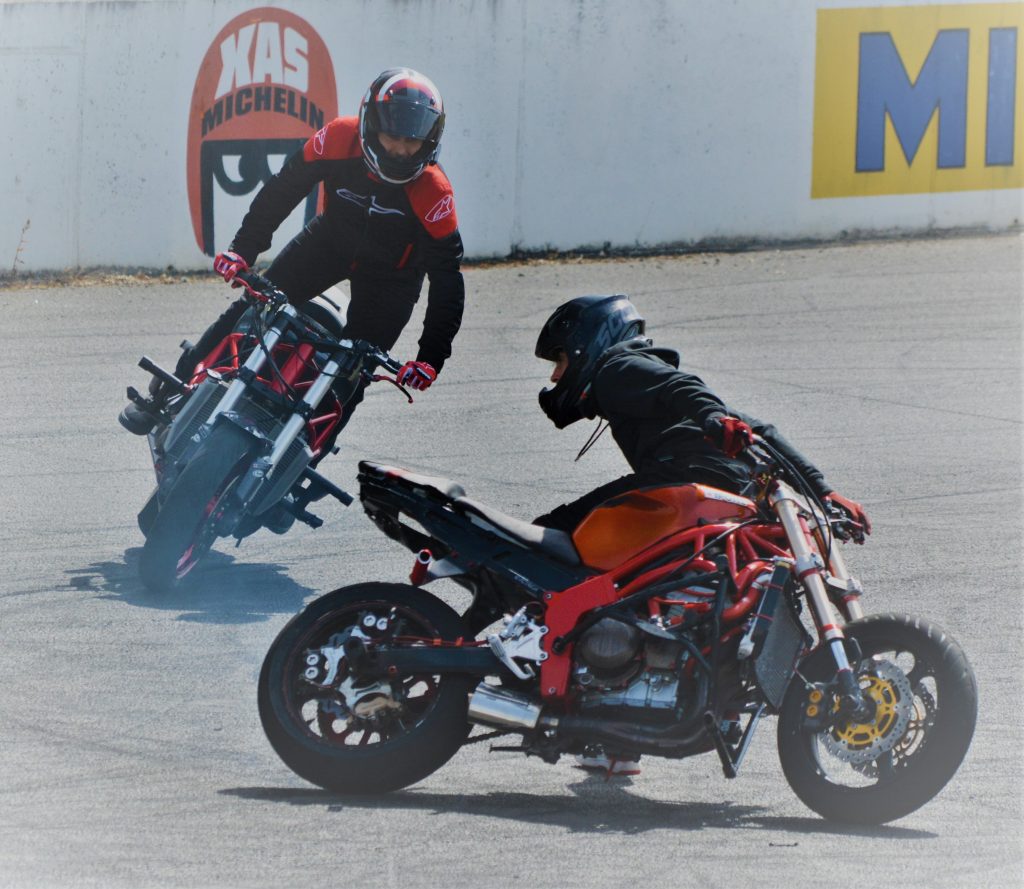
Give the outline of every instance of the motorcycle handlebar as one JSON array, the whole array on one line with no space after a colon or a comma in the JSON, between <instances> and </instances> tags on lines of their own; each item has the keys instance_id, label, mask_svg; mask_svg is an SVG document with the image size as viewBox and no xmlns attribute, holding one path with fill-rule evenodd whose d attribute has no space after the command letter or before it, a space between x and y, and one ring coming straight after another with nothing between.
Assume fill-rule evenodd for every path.
<instances>
[{"instance_id":1,"label":"motorcycle handlebar","mask_svg":"<svg viewBox=\"0 0 1024 889\"><path fill-rule=\"evenodd\" d=\"M246 291L248 296L259 302L267 302L275 305L287 302L287 296L272 282L258 273L251 270L242 270L235 275L234 280L240 281Z\"/></svg>"},{"instance_id":2,"label":"motorcycle handlebar","mask_svg":"<svg viewBox=\"0 0 1024 889\"><path fill-rule=\"evenodd\" d=\"M379 349L375 349L374 356L380 366L385 368L392 373L396 374L401 370L403 363L396 359L386 351Z\"/></svg>"},{"instance_id":3,"label":"motorcycle handlebar","mask_svg":"<svg viewBox=\"0 0 1024 889\"><path fill-rule=\"evenodd\" d=\"M276 286L273 282L253 270L242 270L235 275L235 279L241 282L250 298L256 301L278 306L288 302L288 296ZM404 364L395 358L386 351L367 342L363 341L365 354L374 360L377 365L397 374ZM354 345L362 341L352 341Z\"/></svg>"}]
</instances>

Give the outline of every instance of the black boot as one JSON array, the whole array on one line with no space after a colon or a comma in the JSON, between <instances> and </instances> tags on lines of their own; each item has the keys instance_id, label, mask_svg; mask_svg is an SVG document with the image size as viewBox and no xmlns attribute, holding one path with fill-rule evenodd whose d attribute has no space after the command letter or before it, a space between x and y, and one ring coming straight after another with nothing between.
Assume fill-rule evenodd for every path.
<instances>
[{"instance_id":1,"label":"black boot","mask_svg":"<svg viewBox=\"0 0 1024 889\"><path fill-rule=\"evenodd\" d=\"M132 402L127 405L119 414L118 421L127 431L140 436L148 434L156 424L157 417Z\"/></svg>"},{"instance_id":2,"label":"black boot","mask_svg":"<svg viewBox=\"0 0 1024 889\"><path fill-rule=\"evenodd\" d=\"M162 404L164 386L158 378L154 377L150 380L149 389L150 397L146 401L152 411L140 406L132 401L122 410L118 417L118 421L127 431L140 436L148 434L156 424L158 420L158 413Z\"/></svg>"},{"instance_id":3,"label":"black boot","mask_svg":"<svg viewBox=\"0 0 1024 889\"><path fill-rule=\"evenodd\" d=\"M293 526L296 520L295 514L288 508L293 502L291 495L286 495L283 499L261 514L258 519L264 527L276 534L283 535Z\"/></svg>"}]
</instances>

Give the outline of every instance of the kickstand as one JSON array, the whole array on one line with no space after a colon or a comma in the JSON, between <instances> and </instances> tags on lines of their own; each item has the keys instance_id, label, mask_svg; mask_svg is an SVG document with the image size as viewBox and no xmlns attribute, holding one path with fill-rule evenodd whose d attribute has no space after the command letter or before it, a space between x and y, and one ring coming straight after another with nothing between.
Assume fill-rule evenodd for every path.
<instances>
[{"instance_id":1,"label":"kickstand","mask_svg":"<svg viewBox=\"0 0 1024 889\"><path fill-rule=\"evenodd\" d=\"M722 764L724 776L730 779L737 777L739 769L746 754L753 736L753 732L767 706L762 702L751 715L743 734L739 740L734 746L730 746L723 734L714 713L709 711L704 714L704 720L707 731L711 736Z\"/></svg>"}]
</instances>

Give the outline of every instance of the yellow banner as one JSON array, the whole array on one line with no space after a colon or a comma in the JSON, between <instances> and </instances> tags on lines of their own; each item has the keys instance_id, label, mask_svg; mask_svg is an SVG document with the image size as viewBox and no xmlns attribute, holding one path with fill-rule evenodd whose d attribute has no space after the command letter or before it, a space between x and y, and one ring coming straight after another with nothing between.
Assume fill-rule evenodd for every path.
<instances>
[{"instance_id":1,"label":"yellow banner","mask_svg":"<svg viewBox=\"0 0 1024 889\"><path fill-rule=\"evenodd\" d=\"M818 10L817 25L812 188L812 198L1024 188L1024 2Z\"/></svg>"}]
</instances>

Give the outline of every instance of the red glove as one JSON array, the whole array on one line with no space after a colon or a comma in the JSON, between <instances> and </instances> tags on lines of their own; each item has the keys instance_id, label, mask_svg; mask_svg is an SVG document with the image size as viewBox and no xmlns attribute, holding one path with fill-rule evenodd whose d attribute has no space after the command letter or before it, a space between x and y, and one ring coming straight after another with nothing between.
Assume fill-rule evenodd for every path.
<instances>
[{"instance_id":1,"label":"red glove","mask_svg":"<svg viewBox=\"0 0 1024 889\"><path fill-rule=\"evenodd\" d=\"M705 432L710 439L715 444L729 457L735 457L746 447L753 443L753 433L749 425L736 417L718 414L710 418L705 425Z\"/></svg>"},{"instance_id":2,"label":"red glove","mask_svg":"<svg viewBox=\"0 0 1024 889\"><path fill-rule=\"evenodd\" d=\"M236 253L228 251L219 253L214 260L214 270L223 277L226 282L232 282L238 273L247 270L249 266L245 259Z\"/></svg>"},{"instance_id":3,"label":"red glove","mask_svg":"<svg viewBox=\"0 0 1024 889\"><path fill-rule=\"evenodd\" d=\"M847 518L860 525L864 534L871 534L871 526L870 521L863 508L860 504L844 497L833 491L825 497L826 502L831 503L842 511Z\"/></svg>"},{"instance_id":4,"label":"red glove","mask_svg":"<svg viewBox=\"0 0 1024 889\"><path fill-rule=\"evenodd\" d=\"M397 382L412 389L420 391L426 390L437 377L437 372L429 363L416 361L407 361L397 373Z\"/></svg>"}]
</instances>

